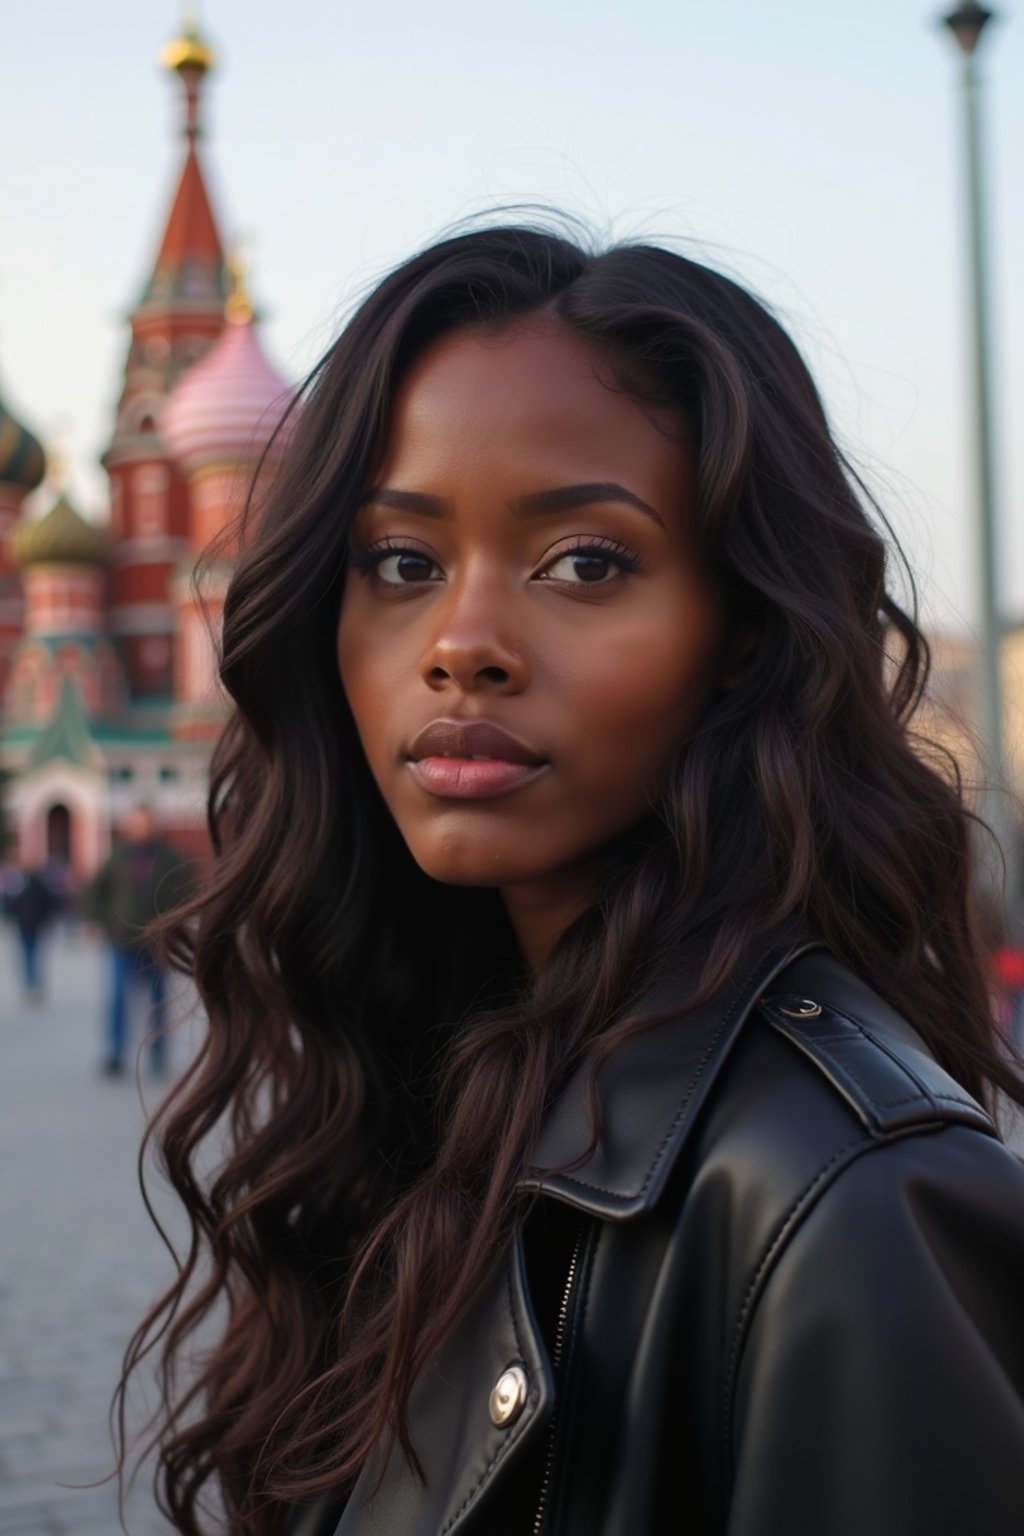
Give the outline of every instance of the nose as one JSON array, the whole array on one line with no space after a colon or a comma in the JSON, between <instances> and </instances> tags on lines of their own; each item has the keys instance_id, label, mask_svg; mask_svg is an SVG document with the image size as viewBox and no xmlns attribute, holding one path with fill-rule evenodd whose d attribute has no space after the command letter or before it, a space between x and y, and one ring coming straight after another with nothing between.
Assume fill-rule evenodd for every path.
<instances>
[{"instance_id":1,"label":"nose","mask_svg":"<svg viewBox=\"0 0 1024 1536\"><path fill-rule=\"evenodd\" d=\"M517 693L526 686L529 674L524 647L512 638L510 617L494 584L468 581L460 586L453 586L436 606L432 615L434 626L421 658L420 670L425 682L436 691L443 691L452 685L467 693L490 691L498 693Z\"/></svg>"}]
</instances>

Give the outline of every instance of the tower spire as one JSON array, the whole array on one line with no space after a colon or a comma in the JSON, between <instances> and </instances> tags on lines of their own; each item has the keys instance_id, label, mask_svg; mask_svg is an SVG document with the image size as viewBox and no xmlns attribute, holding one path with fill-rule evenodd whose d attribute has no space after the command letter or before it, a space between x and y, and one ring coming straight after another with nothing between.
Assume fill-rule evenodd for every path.
<instances>
[{"instance_id":1,"label":"tower spire","mask_svg":"<svg viewBox=\"0 0 1024 1536\"><path fill-rule=\"evenodd\" d=\"M192 13L185 15L181 31L162 51L161 62L182 84L186 109L184 142L179 144L180 170L151 271L129 316L131 336L112 437L102 461L111 479L111 519L118 555L109 572L110 630L125 661L133 700L166 700L174 688L175 618L170 592L175 570L188 546L190 516L186 481L169 455L162 438L162 415L167 395L183 372L195 365L225 328L224 309L228 288L223 246L205 182L200 144L202 87L215 59Z\"/></svg>"},{"instance_id":2,"label":"tower spire","mask_svg":"<svg viewBox=\"0 0 1024 1536\"><path fill-rule=\"evenodd\" d=\"M202 132L200 117L200 98L202 83L206 75L216 64L216 57L212 48L199 32L197 13L194 7L186 6L180 35L165 44L160 53L160 63L169 70L178 74L183 86L185 95L185 114L184 135L192 145Z\"/></svg>"},{"instance_id":3,"label":"tower spire","mask_svg":"<svg viewBox=\"0 0 1024 1536\"><path fill-rule=\"evenodd\" d=\"M185 93L185 153L177 187L158 250L155 266L142 296L142 307L156 304L194 311L198 308L221 320L227 287L222 244L205 183L198 140L202 132L201 91L206 76L216 63L212 48L199 31L194 9L185 11L181 33L164 46L159 57L168 71L179 76Z\"/></svg>"}]
</instances>

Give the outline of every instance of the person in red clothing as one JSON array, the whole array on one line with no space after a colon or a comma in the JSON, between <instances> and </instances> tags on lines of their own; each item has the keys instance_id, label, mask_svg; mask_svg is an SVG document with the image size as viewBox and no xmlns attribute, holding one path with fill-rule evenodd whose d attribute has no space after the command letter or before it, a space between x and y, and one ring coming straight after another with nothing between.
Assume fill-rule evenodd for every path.
<instances>
[{"instance_id":1,"label":"person in red clothing","mask_svg":"<svg viewBox=\"0 0 1024 1536\"><path fill-rule=\"evenodd\" d=\"M1007 943L992 951L991 961L996 987L996 998L1000 1021L1009 1036L1018 1047L1024 1047L1024 949Z\"/></svg>"}]
</instances>

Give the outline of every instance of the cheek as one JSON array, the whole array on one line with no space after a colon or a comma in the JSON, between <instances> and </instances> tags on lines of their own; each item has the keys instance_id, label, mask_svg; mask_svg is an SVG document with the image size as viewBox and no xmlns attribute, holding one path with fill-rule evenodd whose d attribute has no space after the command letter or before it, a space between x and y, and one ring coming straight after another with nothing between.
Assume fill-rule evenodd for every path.
<instances>
[{"instance_id":1,"label":"cheek","mask_svg":"<svg viewBox=\"0 0 1024 1536\"><path fill-rule=\"evenodd\" d=\"M349 601L347 593L337 632L337 658L340 680L366 755L372 766L387 727L386 704L391 692L383 673L387 665L388 652L383 648L369 643L367 625L360 622L358 601Z\"/></svg>"},{"instance_id":2,"label":"cheek","mask_svg":"<svg viewBox=\"0 0 1024 1536\"><path fill-rule=\"evenodd\" d=\"M594 752L580 754L580 772L596 779L604 773L622 774L624 780L648 788L706 708L716 684L719 628L716 614L711 608L694 613L692 620L681 624L677 613L665 613L663 623L618 635L613 643L596 647L566 677L566 703L576 718L578 740L595 744Z\"/></svg>"}]
</instances>

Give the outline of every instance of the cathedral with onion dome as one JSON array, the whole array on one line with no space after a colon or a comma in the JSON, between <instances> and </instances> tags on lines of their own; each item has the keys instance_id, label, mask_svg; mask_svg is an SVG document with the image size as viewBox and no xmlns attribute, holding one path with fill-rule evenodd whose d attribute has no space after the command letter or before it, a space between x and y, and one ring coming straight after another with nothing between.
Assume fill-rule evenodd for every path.
<instances>
[{"instance_id":1,"label":"cathedral with onion dome","mask_svg":"<svg viewBox=\"0 0 1024 1536\"><path fill-rule=\"evenodd\" d=\"M49 503L38 517L25 516L24 501L45 482L43 447L0 395L0 761L10 855L26 864L65 860L81 879L103 860L126 812L141 801L154 808L168 836L195 854L205 849L205 802L209 757L227 708L216 677L219 622L237 540L236 525L257 474L268 474L287 432L294 390L266 359L242 271L227 255L205 180L201 150L204 82L215 61L208 45L191 22L160 56L182 96L182 167L152 267L129 316L130 336L112 435L102 460L109 482L109 517L105 526L85 519L72 506L51 467Z\"/></svg>"}]
</instances>

